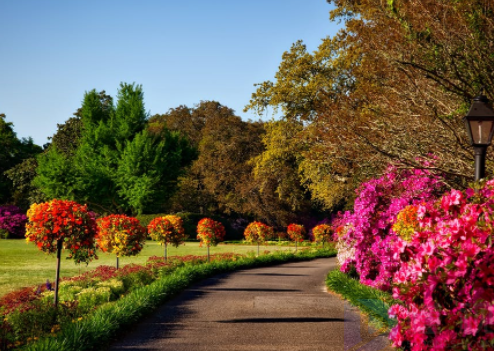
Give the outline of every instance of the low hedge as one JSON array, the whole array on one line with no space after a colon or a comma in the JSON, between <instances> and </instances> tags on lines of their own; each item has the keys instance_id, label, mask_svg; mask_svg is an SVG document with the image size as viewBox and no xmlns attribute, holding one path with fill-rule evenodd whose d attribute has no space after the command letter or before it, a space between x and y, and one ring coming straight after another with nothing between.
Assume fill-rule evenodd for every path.
<instances>
[{"instance_id":1,"label":"low hedge","mask_svg":"<svg viewBox=\"0 0 494 351\"><path fill-rule=\"evenodd\" d=\"M283 252L256 257L252 256L241 258L237 260L226 260L197 265L186 265L180 268L148 285L136 289L115 302L106 304L102 306L81 320L76 320L64 326L56 336L43 338L20 348L21 350L38 351L49 351L53 350L66 351L100 350L127 328L131 327L143 317L151 313L158 307L194 283L217 274L241 269L273 265L285 262L307 260L324 257L333 257L337 254L335 250L308 250L301 250L297 253Z\"/></svg>"},{"instance_id":2,"label":"low hedge","mask_svg":"<svg viewBox=\"0 0 494 351\"><path fill-rule=\"evenodd\" d=\"M343 298L347 300L353 305L361 310L362 312L370 317L370 323L383 332L389 332L391 328L396 325L396 320L389 318L388 313L390 306L397 303L402 303L398 300L394 300L391 294L362 284L357 280L338 270L334 270L328 273L326 280L326 285L328 289L338 294Z\"/></svg>"}]
</instances>

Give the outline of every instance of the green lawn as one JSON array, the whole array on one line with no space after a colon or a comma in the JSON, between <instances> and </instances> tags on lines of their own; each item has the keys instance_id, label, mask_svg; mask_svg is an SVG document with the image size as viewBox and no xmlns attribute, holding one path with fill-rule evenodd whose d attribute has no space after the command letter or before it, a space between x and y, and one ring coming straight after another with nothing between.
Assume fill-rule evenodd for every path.
<instances>
[{"instance_id":1,"label":"green lawn","mask_svg":"<svg viewBox=\"0 0 494 351\"><path fill-rule=\"evenodd\" d=\"M23 287L45 283L47 279L54 282L56 271L56 256L46 254L38 250L33 243L28 243L24 240L11 240L0 240L0 296ZM116 259L114 255L110 255L99 251L98 253L99 259L93 261L86 266L85 264L77 265L71 260L61 260L61 277L78 275L101 265L116 265ZM164 248L159 243L152 241L147 241L140 255L132 257L120 257L120 266L131 263L144 264L150 256L164 256ZM174 249L171 245L168 249L168 256L182 255L207 255L207 247L199 247L199 243L187 242L186 244ZM257 246L226 244L221 244L216 247L210 247L210 254L230 252L238 253L257 252ZM261 246L261 252L268 249L272 252L278 250L295 250L291 247L285 247L271 246L267 247Z\"/></svg>"}]
</instances>

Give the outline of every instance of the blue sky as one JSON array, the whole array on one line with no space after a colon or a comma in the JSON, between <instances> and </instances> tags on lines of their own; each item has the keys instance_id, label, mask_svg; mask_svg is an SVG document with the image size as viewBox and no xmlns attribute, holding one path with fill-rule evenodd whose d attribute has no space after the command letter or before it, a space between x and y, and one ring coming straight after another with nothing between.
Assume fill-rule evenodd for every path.
<instances>
[{"instance_id":1,"label":"blue sky","mask_svg":"<svg viewBox=\"0 0 494 351\"><path fill-rule=\"evenodd\" d=\"M162 113L180 105L193 106L203 100L215 100L233 109L244 119L258 120L259 116L242 111L255 89L253 84L273 79L283 53L297 40L302 39L310 51L316 50L323 37L336 35L338 25L329 21L330 5L324 0L108 0L101 1L34 0L0 0L0 113L5 113L8 121L13 122L18 137L32 137L37 144L42 145L57 131L56 123L64 123L80 105L85 92L93 89L104 90L115 98L120 82L137 83L143 86L146 108L151 114Z\"/></svg>"}]
</instances>

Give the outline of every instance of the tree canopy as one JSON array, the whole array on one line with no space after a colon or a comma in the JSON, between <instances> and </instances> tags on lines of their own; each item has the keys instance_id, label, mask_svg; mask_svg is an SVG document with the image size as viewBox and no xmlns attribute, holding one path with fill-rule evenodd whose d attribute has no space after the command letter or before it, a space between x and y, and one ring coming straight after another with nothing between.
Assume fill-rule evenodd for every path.
<instances>
[{"instance_id":1,"label":"tree canopy","mask_svg":"<svg viewBox=\"0 0 494 351\"><path fill-rule=\"evenodd\" d=\"M452 186L463 188L473 175L473 158L462 121L474 96L478 95L484 85L487 97L493 100L494 60L492 54L494 43L494 6L488 0L442 1L419 0L413 1L395 0L391 1L371 0L355 1L329 0L336 8L330 12L331 19L343 21L344 27L334 36L323 39L318 49L309 54L301 41L297 42L284 54L274 81L259 83L246 109L262 112L266 107L281 108L284 120L294 120L303 122L303 130L297 136L299 143L305 143L306 148L300 152L299 174L314 200L321 201L326 208L334 208L343 201L351 201L350 191L362 181L383 171L383 167L390 161L399 161L401 167L423 167L423 159L434 161L428 167L447 176L446 181ZM490 149L487 163L488 173L494 171Z\"/></svg>"},{"instance_id":2,"label":"tree canopy","mask_svg":"<svg viewBox=\"0 0 494 351\"><path fill-rule=\"evenodd\" d=\"M93 90L86 93L79 113L82 125L80 138L74 150L67 152L67 148L59 150L56 138L48 151L38 158L37 176L34 182L47 197L69 199L88 204L96 211L106 213L126 213L135 214L159 209L174 192L177 179L195 156L195 151L186 140L177 133L164 128L158 134L152 134L146 129L148 117L145 111L142 87L138 85L121 83L115 107L112 101Z\"/></svg>"},{"instance_id":3,"label":"tree canopy","mask_svg":"<svg viewBox=\"0 0 494 351\"><path fill-rule=\"evenodd\" d=\"M14 202L16 202L17 197L13 200L14 191L12 179L7 176L6 172L22 162L24 160L34 156L42 151L41 147L34 144L32 138L23 138L19 139L14 131L14 126L12 122L6 122L6 114L0 114L0 204Z\"/></svg>"}]
</instances>

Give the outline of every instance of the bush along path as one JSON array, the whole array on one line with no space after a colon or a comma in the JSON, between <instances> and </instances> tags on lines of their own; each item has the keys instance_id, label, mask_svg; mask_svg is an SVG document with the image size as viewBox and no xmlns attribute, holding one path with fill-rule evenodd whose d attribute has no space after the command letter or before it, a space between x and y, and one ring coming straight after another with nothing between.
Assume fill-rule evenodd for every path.
<instances>
[{"instance_id":1,"label":"bush along path","mask_svg":"<svg viewBox=\"0 0 494 351\"><path fill-rule=\"evenodd\" d=\"M155 310L159 306L195 282L222 272L228 272L238 269L271 265L287 262L335 256L335 249L320 250L306 249L295 254L288 252L278 252L257 257L251 256L234 255L218 257L211 256L211 263L204 263L206 258L195 258L179 262L165 264L161 258L155 260L153 268L134 265L129 268L125 267L117 272L121 277L111 275L115 270L107 269L110 279L97 278L98 273L89 274L80 286L68 283L67 295L73 294L78 297L84 296L88 297L75 303L69 298L59 305L58 311L54 311L44 299L25 302L31 303L36 307L19 306L11 311L3 320L2 333L4 348L15 348L23 350L99 350L122 330L135 324L139 319ZM43 333L39 336L23 334L23 341L18 334L23 322L35 322L32 331L42 328ZM37 291L35 295L49 296L50 292L41 293ZM84 286L95 280L97 286ZM126 269L132 271L127 275L120 273ZM116 298L115 302L101 303ZM146 273L147 269L155 274ZM2 313L9 309L2 308ZM46 290L45 286L38 290ZM28 311L33 311L30 317ZM8 339L17 336L15 340ZM28 314L21 314L22 310Z\"/></svg>"},{"instance_id":2,"label":"bush along path","mask_svg":"<svg viewBox=\"0 0 494 351\"><path fill-rule=\"evenodd\" d=\"M362 312L369 317L369 321L371 325L382 332L389 333L392 327L396 326L396 319L389 318L388 313L389 308L394 304L402 304L399 300L395 300L390 293L379 290L362 284L357 280L339 270L333 270L328 275L326 279L326 285L329 290L337 294L344 299L348 301Z\"/></svg>"}]
</instances>

